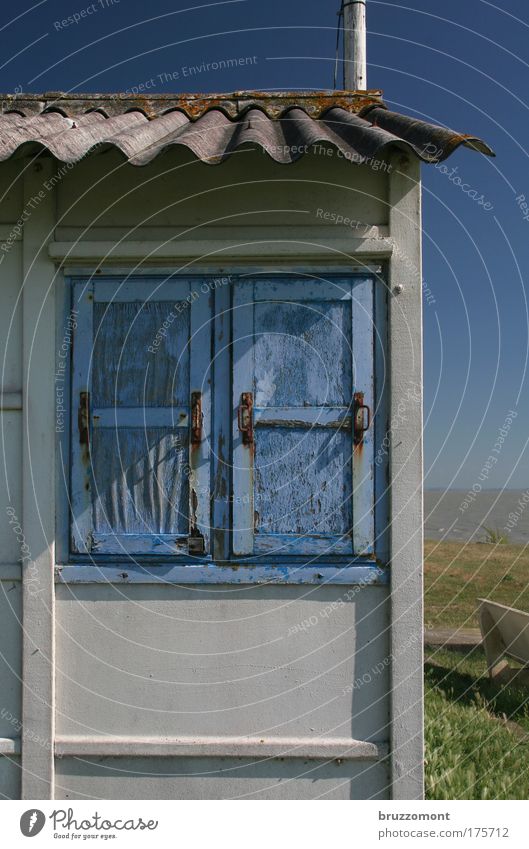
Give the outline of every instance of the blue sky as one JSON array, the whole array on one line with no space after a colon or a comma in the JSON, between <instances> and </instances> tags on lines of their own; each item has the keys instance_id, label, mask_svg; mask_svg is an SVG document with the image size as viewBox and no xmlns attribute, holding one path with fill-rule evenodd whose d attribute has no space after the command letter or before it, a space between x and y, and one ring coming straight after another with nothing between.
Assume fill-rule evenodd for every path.
<instances>
[{"instance_id":1,"label":"blue sky","mask_svg":"<svg viewBox=\"0 0 529 849\"><path fill-rule=\"evenodd\" d=\"M529 136L529 8L526 0L506 0L501 5L483 0L408 0L404 3L368 1L368 84L382 89L389 107L483 137L498 153L493 160L462 149L447 162L449 174L435 167L424 167L424 279L435 301L425 302L425 486L471 488L491 453L510 410L515 414L484 487L528 487L529 394L527 388L528 318L526 270L529 259L529 207L523 209L524 198L529 205L529 161L526 149ZM208 5L188 0L93 0L46 0L1 8L0 17L2 91L122 91L154 79L149 91L332 88L338 0L246 0ZM254 56L257 60L238 69L187 76L184 69L224 58ZM464 192L455 177L483 198L481 205ZM75 14L81 16L78 23L66 21Z\"/></svg>"}]
</instances>

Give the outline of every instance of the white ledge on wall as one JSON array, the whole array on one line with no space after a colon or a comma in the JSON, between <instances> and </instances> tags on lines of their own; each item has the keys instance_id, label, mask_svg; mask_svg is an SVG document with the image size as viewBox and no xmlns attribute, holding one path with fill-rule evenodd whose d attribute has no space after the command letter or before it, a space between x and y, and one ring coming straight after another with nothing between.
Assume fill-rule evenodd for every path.
<instances>
[{"instance_id":1,"label":"white ledge on wall","mask_svg":"<svg viewBox=\"0 0 529 849\"><path fill-rule=\"evenodd\" d=\"M56 583L80 584L87 583L136 584L152 583L169 584L314 584L368 585L389 583L388 573L372 561L357 564L333 565L317 563L312 565L275 564L258 566L234 563L223 565L188 564L184 565L139 565L135 564L105 565L84 564L57 566L55 572Z\"/></svg>"},{"instance_id":2,"label":"white ledge on wall","mask_svg":"<svg viewBox=\"0 0 529 849\"><path fill-rule=\"evenodd\" d=\"M155 737L82 737L66 736L55 739L55 753L57 757L175 757L294 758L332 760L377 760L387 755L387 745L346 738L273 738L223 737L183 737L174 739Z\"/></svg>"},{"instance_id":3,"label":"white ledge on wall","mask_svg":"<svg viewBox=\"0 0 529 849\"><path fill-rule=\"evenodd\" d=\"M236 243L233 239L183 240L176 239L163 243L144 241L87 241L67 242L53 241L48 244L48 252L51 259L57 262L75 263L101 261L108 263L128 261L140 261L145 263L186 258L212 262L232 257L243 258L265 257L269 260L272 247L275 258L325 258L342 259L346 256L357 256L383 259L391 256L393 246L391 240L385 236L366 238L351 237L323 238L320 232L312 241L305 231L304 238L274 239L250 239Z\"/></svg>"}]
</instances>

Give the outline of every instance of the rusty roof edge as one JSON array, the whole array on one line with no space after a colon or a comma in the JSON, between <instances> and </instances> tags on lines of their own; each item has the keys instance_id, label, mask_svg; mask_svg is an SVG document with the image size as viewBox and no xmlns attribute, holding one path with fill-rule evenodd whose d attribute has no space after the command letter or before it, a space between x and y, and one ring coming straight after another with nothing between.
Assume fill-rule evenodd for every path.
<instances>
[{"instance_id":1,"label":"rusty roof edge","mask_svg":"<svg viewBox=\"0 0 529 849\"><path fill-rule=\"evenodd\" d=\"M0 94L0 104L4 113L28 110L32 116L50 111L68 112L68 108L87 112L98 110L110 113L113 108L127 106L127 111L139 110L149 118L156 118L162 110L180 109L193 121L212 109L221 109L228 117L235 118L255 104L271 117L279 117L286 109L296 105L301 107L312 117L318 117L325 111L333 106L339 106L355 114L371 106L383 106L382 91L373 89L365 91L321 90L268 92L262 91L237 91L229 93L164 93L144 95L122 92L115 93L75 94L64 92L48 92L41 94Z\"/></svg>"},{"instance_id":2,"label":"rusty roof edge","mask_svg":"<svg viewBox=\"0 0 529 849\"><path fill-rule=\"evenodd\" d=\"M232 92L208 93L199 92L169 93L153 93L148 95L148 99L156 100L175 99L187 100L228 99L228 100L254 98L271 99L294 98L298 99L307 97L316 98L320 96L335 97L348 97L352 99L358 97L382 98L382 90L378 89L360 90L353 91L349 90L327 89L318 90L306 89L286 91L236 90ZM139 95L128 92L77 93L56 91L50 91L41 93L0 93L0 99L39 101L58 100L79 100L136 99Z\"/></svg>"}]
</instances>

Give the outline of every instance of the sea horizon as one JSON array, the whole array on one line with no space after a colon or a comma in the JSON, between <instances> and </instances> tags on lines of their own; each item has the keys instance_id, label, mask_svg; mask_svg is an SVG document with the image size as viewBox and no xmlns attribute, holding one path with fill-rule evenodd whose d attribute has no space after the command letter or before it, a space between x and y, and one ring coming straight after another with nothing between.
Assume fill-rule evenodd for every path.
<instances>
[{"instance_id":1,"label":"sea horizon","mask_svg":"<svg viewBox=\"0 0 529 849\"><path fill-rule=\"evenodd\" d=\"M477 541L486 541L488 529L505 537L506 541L515 544L529 543L529 487L525 489L482 489L476 493L471 487L458 489L429 488L424 490L424 528L425 538L437 540Z\"/></svg>"}]
</instances>

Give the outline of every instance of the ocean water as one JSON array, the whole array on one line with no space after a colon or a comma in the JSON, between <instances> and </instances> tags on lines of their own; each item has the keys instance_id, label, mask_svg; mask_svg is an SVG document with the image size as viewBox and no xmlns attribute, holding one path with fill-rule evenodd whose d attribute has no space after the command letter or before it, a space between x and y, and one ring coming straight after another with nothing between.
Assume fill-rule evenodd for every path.
<instances>
[{"instance_id":1,"label":"ocean water","mask_svg":"<svg viewBox=\"0 0 529 849\"><path fill-rule=\"evenodd\" d=\"M424 494L424 530L426 539L437 539L471 541L482 541L485 537L484 526L495 529L507 536L508 541L517 544L529 543L529 488L525 490L485 490L475 493L464 490L427 490Z\"/></svg>"}]
</instances>

